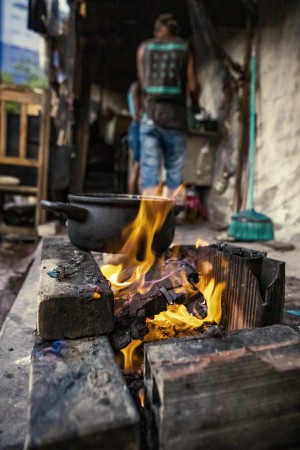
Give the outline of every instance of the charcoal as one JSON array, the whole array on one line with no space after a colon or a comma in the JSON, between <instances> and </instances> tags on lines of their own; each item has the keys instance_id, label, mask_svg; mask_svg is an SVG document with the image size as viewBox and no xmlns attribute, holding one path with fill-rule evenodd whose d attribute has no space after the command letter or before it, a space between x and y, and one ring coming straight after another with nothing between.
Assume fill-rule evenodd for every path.
<instances>
[{"instance_id":1,"label":"charcoal","mask_svg":"<svg viewBox=\"0 0 300 450\"><path fill-rule=\"evenodd\" d=\"M197 293L195 296L190 299L187 308L188 312L196 317L200 319L204 319L207 315L207 307L204 296L200 293Z\"/></svg>"},{"instance_id":2,"label":"charcoal","mask_svg":"<svg viewBox=\"0 0 300 450\"><path fill-rule=\"evenodd\" d=\"M187 279L190 283L191 289L195 292L192 296L192 300L195 305L195 312L202 317L206 317L205 300L195 285L199 280L199 276L194 266L195 261L181 260L173 256L162 264L159 260L154 268L153 266L147 276L146 286L149 289L142 293L134 291L133 293L124 292L116 302L115 311L115 330L112 334L111 339L114 349L119 350L125 347L130 341L129 338L143 340L150 330L146 325L146 319L154 319L154 316L166 310L168 306L175 303L189 305L191 295L190 292L178 292L178 288L182 287L180 283L180 277L174 279L167 275L175 272L184 271ZM121 335L121 331L126 334L126 339Z\"/></svg>"},{"instance_id":3,"label":"charcoal","mask_svg":"<svg viewBox=\"0 0 300 450\"><path fill-rule=\"evenodd\" d=\"M211 337L217 337L222 338L222 339L226 337L226 331L223 326L215 323L211 323L207 322L204 326L203 336L208 338Z\"/></svg>"},{"instance_id":4,"label":"charcoal","mask_svg":"<svg viewBox=\"0 0 300 450\"><path fill-rule=\"evenodd\" d=\"M111 334L110 339L110 341L114 350L116 351L126 347L131 341L131 329L129 329L125 331L121 330L122 331L115 331Z\"/></svg>"}]
</instances>

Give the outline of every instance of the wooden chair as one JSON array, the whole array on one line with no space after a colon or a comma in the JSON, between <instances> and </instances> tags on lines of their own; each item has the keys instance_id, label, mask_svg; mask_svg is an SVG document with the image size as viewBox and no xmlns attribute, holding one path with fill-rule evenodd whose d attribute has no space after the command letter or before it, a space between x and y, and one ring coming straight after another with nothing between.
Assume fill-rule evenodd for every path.
<instances>
[{"instance_id":1,"label":"wooden chair","mask_svg":"<svg viewBox=\"0 0 300 450\"><path fill-rule=\"evenodd\" d=\"M36 234L36 230L38 225L45 222L45 211L40 208L40 200L47 198L48 171L50 128L50 94L48 91L34 90L24 87L11 85L0 85L0 165L4 173L3 166L22 167L26 173L26 168L36 168L37 172L36 180L36 184L32 186L22 184L16 185L4 184L0 184L0 196L13 195L36 196L35 221L35 228L9 226L4 224L0 224L0 233L12 233L29 235ZM20 111L19 144L18 153L15 157L8 154L7 141L7 127L8 123L7 106L11 102L18 105ZM36 158L28 157L27 144L28 122L28 116L33 114L38 115L40 119L38 152Z\"/></svg>"}]
</instances>

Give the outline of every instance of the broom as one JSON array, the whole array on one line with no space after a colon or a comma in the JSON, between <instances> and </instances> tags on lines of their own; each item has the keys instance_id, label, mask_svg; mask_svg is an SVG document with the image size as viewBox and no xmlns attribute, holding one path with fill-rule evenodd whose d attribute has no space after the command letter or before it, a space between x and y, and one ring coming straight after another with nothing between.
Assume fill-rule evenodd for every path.
<instances>
[{"instance_id":1,"label":"broom","mask_svg":"<svg viewBox=\"0 0 300 450\"><path fill-rule=\"evenodd\" d=\"M256 61L255 46L252 49L250 70L251 78L250 101L250 117L249 140L249 164L250 168L249 177L249 186L248 209L237 213L232 216L232 221L228 230L228 235L240 241L265 241L274 239L274 228L271 219L265 215L257 212L254 208L254 180L255 158L255 83Z\"/></svg>"}]
</instances>

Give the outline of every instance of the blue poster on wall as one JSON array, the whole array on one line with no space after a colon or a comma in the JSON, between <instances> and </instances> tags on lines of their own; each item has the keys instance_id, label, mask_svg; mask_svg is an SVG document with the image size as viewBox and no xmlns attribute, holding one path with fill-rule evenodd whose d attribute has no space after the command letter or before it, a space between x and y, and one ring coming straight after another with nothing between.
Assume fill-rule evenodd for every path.
<instances>
[{"instance_id":1,"label":"blue poster on wall","mask_svg":"<svg viewBox=\"0 0 300 450\"><path fill-rule=\"evenodd\" d=\"M46 77L41 67L44 54L43 38L38 34L32 31L27 28L28 18L28 0L0 0L0 81L5 83L24 84L33 87L46 87L47 84Z\"/></svg>"}]
</instances>

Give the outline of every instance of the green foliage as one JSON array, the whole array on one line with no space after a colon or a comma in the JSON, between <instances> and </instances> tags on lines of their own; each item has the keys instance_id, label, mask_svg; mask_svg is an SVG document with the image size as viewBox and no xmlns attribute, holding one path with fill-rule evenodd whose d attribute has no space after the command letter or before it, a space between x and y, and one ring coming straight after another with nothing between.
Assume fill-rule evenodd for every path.
<instances>
[{"instance_id":1,"label":"green foliage","mask_svg":"<svg viewBox=\"0 0 300 450\"><path fill-rule=\"evenodd\" d=\"M21 110L21 105L19 103L13 102L6 102L6 107L7 113L20 114Z\"/></svg>"},{"instance_id":2,"label":"green foliage","mask_svg":"<svg viewBox=\"0 0 300 450\"><path fill-rule=\"evenodd\" d=\"M2 71L0 71L0 83L11 83L13 82L12 75L9 73Z\"/></svg>"},{"instance_id":3,"label":"green foliage","mask_svg":"<svg viewBox=\"0 0 300 450\"><path fill-rule=\"evenodd\" d=\"M48 87L48 83L47 78L43 72L40 69L36 61L29 58L21 58L14 66L14 70L26 77L26 85L32 88L39 88L44 89Z\"/></svg>"}]
</instances>

